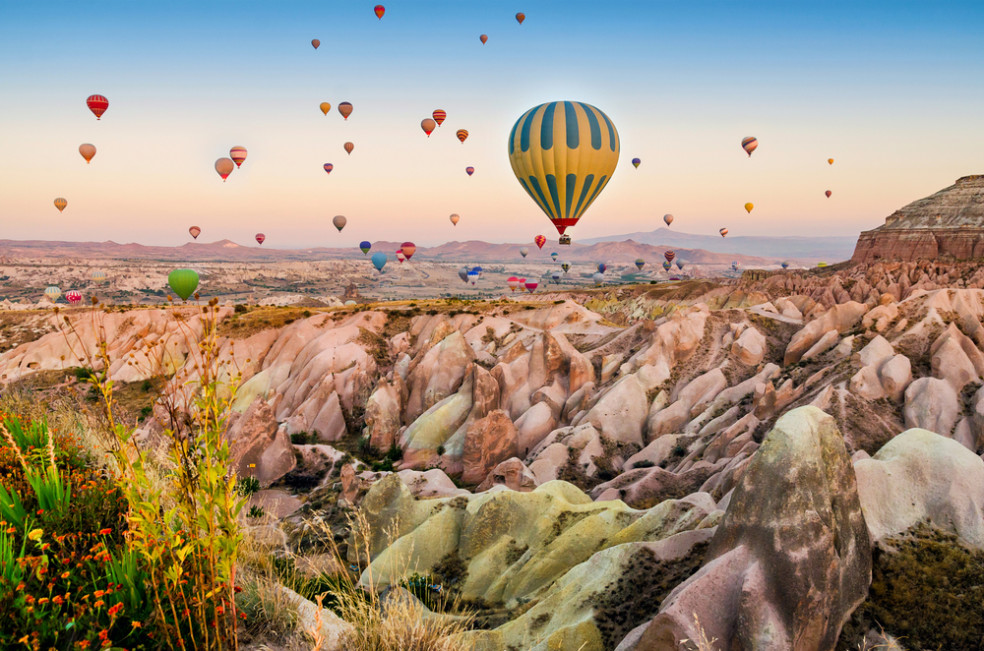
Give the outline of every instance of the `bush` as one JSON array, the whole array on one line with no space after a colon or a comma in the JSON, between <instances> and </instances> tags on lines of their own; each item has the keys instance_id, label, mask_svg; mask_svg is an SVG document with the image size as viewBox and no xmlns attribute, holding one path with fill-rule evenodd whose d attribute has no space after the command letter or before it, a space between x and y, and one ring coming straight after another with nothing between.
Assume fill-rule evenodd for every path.
<instances>
[{"instance_id":1,"label":"bush","mask_svg":"<svg viewBox=\"0 0 984 651\"><path fill-rule=\"evenodd\" d=\"M246 305L242 304L235 304L234 309L234 313L237 314L242 314L248 312L248 309Z\"/></svg>"}]
</instances>

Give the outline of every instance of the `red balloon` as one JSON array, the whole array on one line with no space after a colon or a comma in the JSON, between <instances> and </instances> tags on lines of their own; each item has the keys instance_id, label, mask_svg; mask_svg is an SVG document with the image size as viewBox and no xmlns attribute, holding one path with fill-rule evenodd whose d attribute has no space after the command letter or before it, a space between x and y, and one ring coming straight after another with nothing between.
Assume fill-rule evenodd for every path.
<instances>
[{"instance_id":1,"label":"red balloon","mask_svg":"<svg viewBox=\"0 0 984 651\"><path fill-rule=\"evenodd\" d=\"M325 163L323 166L325 172L330 174L333 169L333 164L329 163Z\"/></svg>"},{"instance_id":2,"label":"red balloon","mask_svg":"<svg viewBox=\"0 0 984 651\"><path fill-rule=\"evenodd\" d=\"M538 286L538 282L525 282L524 285L527 290L531 293L535 292L534 291Z\"/></svg>"},{"instance_id":3,"label":"red balloon","mask_svg":"<svg viewBox=\"0 0 984 651\"><path fill-rule=\"evenodd\" d=\"M407 260L411 259L416 250L416 245L412 242L404 242L401 246L400 250L405 256Z\"/></svg>"},{"instance_id":4,"label":"red balloon","mask_svg":"<svg viewBox=\"0 0 984 651\"><path fill-rule=\"evenodd\" d=\"M263 233L259 233L257 234L256 234L255 238L258 243L258 244L262 245L266 238L266 237Z\"/></svg>"},{"instance_id":5,"label":"red balloon","mask_svg":"<svg viewBox=\"0 0 984 651\"><path fill-rule=\"evenodd\" d=\"M542 249L546 241L546 237L542 235L538 235L534 237L534 241L538 248Z\"/></svg>"},{"instance_id":6,"label":"red balloon","mask_svg":"<svg viewBox=\"0 0 984 651\"><path fill-rule=\"evenodd\" d=\"M826 190L825 193L826 197L829 198L831 197L832 193L830 190Z\"/></svg>"},{"instance_id":7,"label":"red balloon","mask_svg":"<svg viewBox=\"0 0 984 651\"><path fill-rule=\"evenodd\" d=\"M379 4L374 7L374 12L378 19L382 18L385 12L385 8L383 5Z\"/></svg>"},{"instance_id":8,"label":"red balloon","mask_svg":"<svg viewBox=\"0 0 984 651\"><path fill-rule=\"evenodd\" d=\"M474 173L475 169L474 167L470 166L468 167L466 167L466 173L470 176Z\"/></svg>"},{"instance_id":9,"label":"red balloon","mask_svg":"<svg viewBox=\"0 0 984 651\"><path fill-rule=\"evenodd\" d=\"M101 119L101 115L106 111L109 105L108 99L102 95L94 94L87 98L86 103L91 112L97 117L97 120Z\"/></svg>"},{"instance_id":10,"label":"red balloon","mask_svg":"<svg viewBox=\"0 0 984 651\"><path fill-rule=\"evenodd\" d=\"M488 37L486 34L482 34L480 37L480 41L484 44L487 43Z\"/></svg>"}]
</instances>

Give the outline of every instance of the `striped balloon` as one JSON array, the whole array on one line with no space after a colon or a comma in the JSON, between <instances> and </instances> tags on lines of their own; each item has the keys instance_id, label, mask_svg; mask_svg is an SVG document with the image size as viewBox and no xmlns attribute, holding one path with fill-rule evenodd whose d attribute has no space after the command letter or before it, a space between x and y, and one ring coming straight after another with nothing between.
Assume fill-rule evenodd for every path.
<instances>
[{"instance_id":1,"label":"striped balloon","mask_svg":"<svg viewBox=\"0 0 984 651\"><path fill-rule=\"evenodd\" d=\"M88 97L86 101L86 105L99 121L108 108L109 104L108 99L104 96L97 94L95 94Z\"/></svg>"},{"instance_id":2,"label":"striped balloon","mask_svg":"<svg viewBox=\"0 0 984 651\"><path fill-rule=\"evenodd\" d=\"M534 243L538 246L541 250L546 242L546 237L542 235L537 235L534 239Z\"/></svg>"},{"instance_id":3,"label":"striped balloon","mask_svg":"<svg viewBox=\"0 0 984 651\"><path fill-rule=\"evenodd\" d=\"M441 109L437 109L433 111L432 116L434 120L438 126L442 125L445 120L447 116L447 112Z\"/></svg>"},{"instance_id":4,"label":"striped balloon","mask_svg":"<svg viewBox=\"0 0 984 651\"><path fill-rule=\"evenodd\" d=\"M457 138L463 143L464 143L470 133L464 129L459 129L456 133Z\"/></svg>"},{"instance_id":5,"label":"striped balloon","mask_svg":"<svg viewBox=\"0 0 984 651\"><path fill-rule=\"evenodd\" d=\"M230 149L230 157L238 168L246 159L247 155L247 151L245 147L239 146L235 146Z\"/></svg>"},{"instance_id":6,"label":"striped balloon","mask_svg":"<svg viewBox=\"0 0 984 651\"><path fill-rule=\"evenodd\" d=\"M742 140L741 145L748 155L750 157L758 145L757 138L753 137L747 137Z\"/></svg>"},{"instance_id":7,"label":"striped balloon","mask_svg":"<svg viewBox=\"0 0 984 651\"><path fill-rule=\"evenodd\" d=\"M323 169L324 169L326 173L330 174L333 169L333 164L331 163L326 163L323 165Z\"/></svg>"},{"instance_id":8,"label":"striped balloon","mask_svg":"<svg viewBox=\"0 0 984 651\"><path fill-rule=\"evenodd\" d=\"M520 183L563 236L566 227L574 226L607 184L616 168L620 149L618 133L610 119L596 107L581 102L559 101L539 105L525 112L515 124L509 136L508 149L511 166Z\"/></svg>"},{"instance_id":9,"label":"striped balloon","mask_svg":"<svg viewBox=\"0 0 984 651\"><path fill-rule=\"evenodd\" d=\"M50 285L45 289L44 294L50 301L55 302L61 295L61 291L59 287L54 285Z\"/></svg>"},{"instance_id":10,"label":"striped balloon","mask_svg":"<svg viewBox=\"0 0 984 651\"><path fill-rule=\"evenodd\" d=\"M476 169L472 166L469 166L465 168L465 170L468 176L474 175L473 174L475 170Z\"/></svg>"},{"instance_id":11,"label":"striped balloon","mask_svg":"<svg viewBox=\"0 0 984 651\"><path fill-rule=\"evenodd\" d=\"M73 305L80 303L82 300L82 295L79 291L75 290L70 290L65 293L65 297L68 302Z\"/></svg>"},{"instance_id":12,"label":"striped balloon","mask_svg":"<svg viewBox=\"0 0 984 651\"><path fill-rule=\"evenodd\" d=\"M100 270L92 271L91 277L93 281L98 282L103 282L107 280L107 275L105 271Z\"/></svg>"}]
</instances>

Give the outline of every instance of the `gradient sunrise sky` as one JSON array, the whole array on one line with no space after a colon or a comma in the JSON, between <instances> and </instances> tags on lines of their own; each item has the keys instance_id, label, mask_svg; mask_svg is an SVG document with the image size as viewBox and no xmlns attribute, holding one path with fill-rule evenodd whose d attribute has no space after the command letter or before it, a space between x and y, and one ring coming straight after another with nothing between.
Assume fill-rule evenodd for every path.
<instances>
[{"instance_id":1,"label":"gradient sunrise sky","mask_svg":"<svg viewBox=\"0 0 984 651\"><path fill-rule=\"evenodd\" d=\"M611 118L621 135L621 158L613 179L571 234L577 239L658 228L664 213L675 214L674 230L711 234L726 225L732 235L849 235L879 225L890 212L967 174L984 172L984 46L984 2L894 2L580 1L389 0L382 21L373 14L374 1L350 0L18 2L0 0L0 239L108 240L173 245L189 241L188 226L202 227L201 242L228 238L247 245L262 230L270 247L354 246L362 239L412 240L424 246L451 240L527 241L540 232L555 240L557 233L512 175L506 152L507 133L524 110L546 101L569 99L595 104ZM248 161L223 184L212 165L235 144L249 149ZM437 107L448 111L447 121L428 139L418 124ZM95 92L109 97L110 107L100 122L88 111L84 99ZM750 160L739 147L742 137L756 135L761 145ZM86 141L99 149L89 166L77 151ZM334 214L346 214L349 226L340 234L330 224ZM347 122L334 109L343 100L355 106ZM51 203L59 195L69 201L62 214ZM458 127L471 132L463 145L453 135ZM317 107L324 100L334 107L326 118ZM447 220L450 213L462 215L457 228ZM341 148L347 140L356 144L351 156Z\"/></svg>"}]
</instances>

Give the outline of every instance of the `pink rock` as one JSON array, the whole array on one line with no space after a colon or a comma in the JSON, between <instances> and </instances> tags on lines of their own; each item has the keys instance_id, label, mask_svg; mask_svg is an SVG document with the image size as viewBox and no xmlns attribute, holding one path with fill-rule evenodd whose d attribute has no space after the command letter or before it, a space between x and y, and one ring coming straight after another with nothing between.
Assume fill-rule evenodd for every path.
<instances>
[{"instance_id":1,"label":"pink rock","mask_svg":"<svg viewBox=\"0 0 984 651\"><path fill-rule=\"evenodd\" d=\"M487 475L499 462L514 456L518 453L517 444L518 435L516 428L505 412L501 410L496 410L471 425L466 433L462 460L463 468L462 481L471 484L477 484L483 481Z\"/></svg>"}]
</instances>

